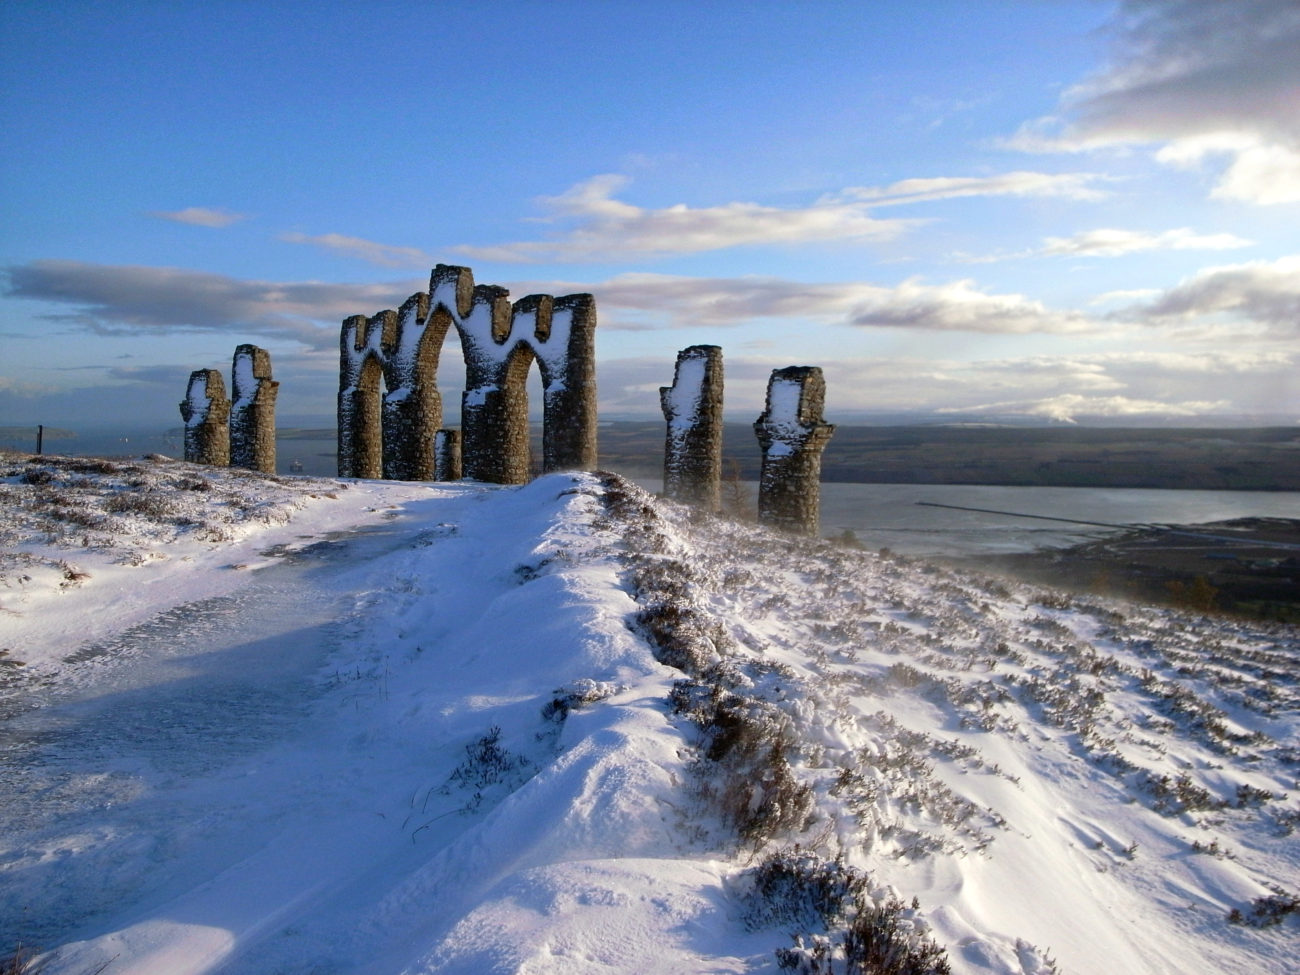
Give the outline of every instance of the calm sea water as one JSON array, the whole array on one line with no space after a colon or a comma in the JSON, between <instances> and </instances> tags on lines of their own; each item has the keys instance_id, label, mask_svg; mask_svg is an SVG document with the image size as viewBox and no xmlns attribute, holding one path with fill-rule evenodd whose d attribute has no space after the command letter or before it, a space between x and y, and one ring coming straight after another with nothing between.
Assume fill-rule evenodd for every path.
<instances>
[{"instance_id":1,"label":"calm sea water","mask_svg":"<svg viewBox=\"0 0 1300 975\"><path fill-rule=\"evenodd\" d=\"M1128 526L1144 524L1197 524L1240 517L1267 516L1300 519L1300 492L1181 491L1146 489L1073 488L825 483L822 487L822 533L829 536L851 530L868 549L888 548L909 555L1005 553L1066 546L1111 533L1114 529L1051 522L996 514L924 506L920 502ZM44 445L47 453L104 456L137 456L153 452L178 457L184 453L179 429L165 433L144 431L125 436L84 433L73 439L48 439ZM279 439L277 447L278 468L284 474L300 465L304 475L333 476L337 473L334 439ZM658 492L660 480L637 478L638 484ZM745 483L750 497L757 498L757 483ZM10 445L25 450L34 449L34 442Z\"/></svg>"},{"instance_id":2,"label":"calm sea water","mask_svg":"<svg viewBox=\"0 0 1300 975\"><path fill-rule=\"evenodd\" d=\"M1125 526L1148 524L1196 524L1242 517L1282 517L1300 520L1300 492L1250 492L1105 488L1075 488L827 483L822 485L821 534L832 537L849 529L869 549L888 548L898 553L915 556L996 554L1065 547L1114 533L1121 529L1043 521L1037 518L1063 518ZM1031 518L928 506L936 504L1037 516ZM637 478L638 483L652 492L661 489L661 480ZM751 500L757 498L757 482L744 482Z\"/></svg>"}]
</instances>

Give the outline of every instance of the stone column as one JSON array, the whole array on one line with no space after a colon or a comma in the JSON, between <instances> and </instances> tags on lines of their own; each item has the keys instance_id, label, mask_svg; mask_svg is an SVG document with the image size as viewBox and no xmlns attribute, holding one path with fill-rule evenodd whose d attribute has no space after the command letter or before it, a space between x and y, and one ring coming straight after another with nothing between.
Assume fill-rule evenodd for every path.
<instances>
[{"instance_id":1,"label":"stone column","mask_svg":"<svg viewBox=\"0 0 1300 975\"><path fill-rule=\"evenodd\" d=\"M388 391L383 402L384 478L403 480L432 480L435 475L435 435L442 422L442 400L437 385L437 374L442 344L452 319L444 312L437 315L430 314L428 294L418 293L408 298L397 313L393 347L384 349L385 369Z\"/></svg>"},{"instance_id":2,"label":"stone column","mask_svg":"<svg viewBox=\"0 0 1300 975\"><path fill-rule=\"evenodd\" d=\"M383 438L381 422L381 407L383 376L383 347L395 341L396 313L388 311L368 319L364 316L351 316L343 322L340 339L340 388L338 398L338 469L340 477L379 478L383 476Z\"/></svg>"},{"instance_id":3,"label":"stone column","mask_svg":"<svg viewBox=\"0 0 1300 975\"><path fill-rule=\"evenodd\" d=\"M598 420L594 336L597 322L595 300L591 294L581 293L554 298L548 330L544 334L538 331L532 344L538 357L544 392L543 446L543 471L572 470L591 471L598 466Z\"/></svg>"},{"instance_id":4,"label":"stone column","mask_svg":"<svg viewBox=\"0 0 1300 975\"><path fill-rule=\"evenodd\" d=\"M275 409L279 383L273 380L269 351L250 344L239 345L234 355L232 369L233 399L230 422L230 465L268 473L276 473Z\"/></svg>"},{"instance_id":5,"label":"stone column","mask_svg":"<svg viewBox=\"0 0 1300 975\"><path fill-rule=\"evenodd\" d=\"M193 370L189 379L186 398L179 405L184 424L184 459L188 462L217 466L228 466L230 461L230 445L228 421L232 404L226 396L222 374L216 369Z\"/></svg>"},{"instance_id":6,"label":"stone column","mask_svg":"<svg viewBox=\"0 0 1300 975\"><path fill-rule=\"evenodd\" d=\"M823 420L825 384L819 367L789 367L773 371L769 381L765 411L753 425L763 454L758 503L760 523L799 534L816 535L819 529L821 455L835 428Z\"/></svg>"},{"instance_id":7,"label":"stone column","mask_svg":"<svg viewBox=\"0 0 1300 975\"><path fill-rule=\"evenodd\" d=\"M697 505L714 512L721 506L721 466L723 431L723 373L722 350L719 346L701 345L690 347L678 353L673 386L660 388L661 407L667 423L664 465L664 497Z\"/></svg>"},{"instance_id":8,"label":"stone column","mask_svg":"<svg viewBox=\"0 0 1300 975\"><path fill-rule=\"evenodd\" d=\"M461 430L443 429L437 432L435 439L435 479L441 481L454 481L462 478L462 451Z\"/></svg>"}]
</instances>

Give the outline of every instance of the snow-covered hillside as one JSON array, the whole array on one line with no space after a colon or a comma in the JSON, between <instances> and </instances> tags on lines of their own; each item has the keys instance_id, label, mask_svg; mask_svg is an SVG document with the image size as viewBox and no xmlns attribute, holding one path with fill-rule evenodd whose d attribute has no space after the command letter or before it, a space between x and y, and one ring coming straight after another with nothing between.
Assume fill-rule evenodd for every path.
<instances>
[{"instance_id":1,"label":"snow-covered hillside","mask_svg":"<svg viewBox=\"0 0 1300 975\"><path fill-rule=\"evenodd\" d=\"M1295 962L1300 886L1300 636L1290 631L1113 604L769 533L667 505L614 476L548 475L522 488L266 477L157 460L126 463L0 457L0 883L0 950L45 948L46 973L337 973L830 972L1083 973L1282 972Z\"/></svg>"}]
</instances>

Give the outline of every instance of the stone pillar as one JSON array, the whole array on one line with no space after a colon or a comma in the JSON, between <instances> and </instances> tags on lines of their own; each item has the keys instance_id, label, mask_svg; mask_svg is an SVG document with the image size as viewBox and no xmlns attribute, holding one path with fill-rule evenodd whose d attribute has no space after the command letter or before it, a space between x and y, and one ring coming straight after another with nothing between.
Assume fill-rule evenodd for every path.
<instances>
[{"instance_id":1,"label":"stone pillar","mask_svg":"<svg viewBox=\"0 0 1300 975\"><path fill-rule=\"evenodd\" d=\"M580 293L554 299L548 331L544 334L539 331L533 346L537 353L544 394L543 447L543 471L572 470L591 471L598 466L598 423L594 336L597 322L595 300L591 294Z\"/></svg>"},{"instance_id":2,"label":"stone pillar","mask_svg":"<svg viewBox=\"0 0 1300 975\"><path fill-rule=\"evenodd\" d=\"M380 478L383 474L383 438L381 422L381 406L383 371L383 346L392 344L396 336L396 312L388 311L368 319L364 316L351 316L343 322L340 339L340 389L338 397L338 470L341 477Z\"/></svg>"},{"instance_id":3,"label":"stone pillar","mask_svg":"<svg viewBox=\"0 0 1300 975\"><path fill-rule=\"evenodd\" d=\"M760 523L799 534L816 535L819 529L821 455L834 431L834 426L823 422L825 383L819 367L788 367L773 371L769 381L765 411L753 425L763 454L758 505Z\"/></svg>"},{"instance_id":4,"label":"stone pillar","mask_svg":"<svg viewBox=\"0 0 1300 975\"><path fill-rule=\"evenodd\" d=\"M189 379L186 398L179 405L184 424L184 459L188 462L217 466L228 466L230 461L230 443L228 423L231 405L227 398L221 373L214 369L193 370Z\"/></svg>"},{"instance_id":5,"label":"stone pillar","mask_svg":"<svg viewBox=\"0 0 1300 975\"><path fill-rule=\"evenodd\" d=\"M232 387L233 399L230 421L230 461L232 466L270 473L276 471L275 409L279 383L273 380L269 351L250 344L242 344L236 348L232 368Z\"/></svg>"},{"instance_id":6,"label":"stone pillar","mask_svg":"<svg viewBox=\"0 0 1300 975\"><path fill-rule=\"evenodd\" d=\"M443 429L437 432L435 440L435 479L441 481L454 481L462 478L462 451L461 430Z\"/></svg>"},{"instance_id":7,"label":"stone pillar","mask_svg":"<svg viewBox=\"0 0 1300 975\"><path fill-rule=\"evenodd\" d=\"M397 313L393 345L384 349L385 374L388 389L383 405L384 477L402 480L432 480L435 475L435 436L442 423L442 399L436 383L441 348L452 319L446 314L429 315L429 295L418 293L408 298Z\"/></svg>"},{"instance_id":8,"label":"stone pillar","mask_svg":"<svg viewBox=\"0 0 1300 975\"><path fill-rule=\"evenodd\" d=\"M722 350L719 346L701 345L690 347L678 353L673 386L660 388L661 407L667 423L664 464L664 497L697 505L714 512L721 506L721 466L723 431L723 373Z\"/></svg>"}]
</instances>

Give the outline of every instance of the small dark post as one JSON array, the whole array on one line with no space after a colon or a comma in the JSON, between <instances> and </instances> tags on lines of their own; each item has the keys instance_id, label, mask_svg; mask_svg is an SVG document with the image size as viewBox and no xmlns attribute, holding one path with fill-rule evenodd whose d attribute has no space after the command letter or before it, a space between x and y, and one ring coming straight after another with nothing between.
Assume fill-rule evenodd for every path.
<instances>
[{"instance_id":1,"label":"small dark post","mask_svg":"<svg viewBox=\"0 0 1300 975\"><path fill-rule=\"evenodd\" d=\"M36 449L36 453L39 457L43 452L43 425L38 425L38 431Z\"/></svg>"}]
</instances>

